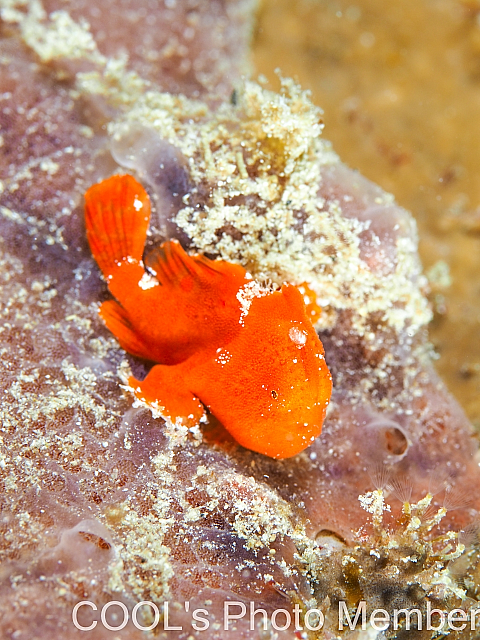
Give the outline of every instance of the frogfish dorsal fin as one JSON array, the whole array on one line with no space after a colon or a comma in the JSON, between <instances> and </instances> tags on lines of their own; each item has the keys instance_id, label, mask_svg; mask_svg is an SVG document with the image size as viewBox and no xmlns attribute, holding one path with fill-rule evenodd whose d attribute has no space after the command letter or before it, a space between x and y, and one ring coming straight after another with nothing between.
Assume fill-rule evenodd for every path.
<instances>
[{"instance_id":1,"label":"frogfish dorsal fin","mask_svg":"<svg viewBox=\"0 0 480 640\"><path fill-rule=\"evenodd\" d=\"M145 264L161 284L167 287L179 287L187 291L197 288L210 289L222 281L223 287L235 289L235 294L241 284L236 285L245 279L245 269L240 265L219 261L212 260L200 255L188 255L177 240L170 240L157 247L148 253L145 258Z\"/></svg>"}]
</instances>

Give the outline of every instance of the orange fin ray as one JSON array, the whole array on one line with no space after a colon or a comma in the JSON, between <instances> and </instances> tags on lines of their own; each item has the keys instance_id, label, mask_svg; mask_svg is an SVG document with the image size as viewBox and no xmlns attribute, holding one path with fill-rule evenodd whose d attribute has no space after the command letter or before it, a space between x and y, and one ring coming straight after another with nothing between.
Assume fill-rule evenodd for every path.
<instances>
[{"instance_id":1,"label":"orange fin ray","mask_svg":"<svg viewBox=\"0 0 480 640\"><path fill-rule=\"evenodd\" d=\"M138 261L142 259L151 210L149 197L144 188L131 175L116 175L90 187L85 194L86 207L85 212L87 235L91 250L94 257L105 277L111 276L118 263L129 258Z\"/></svg>"},{"instance_id":2,"label":"orange fin ray","mask_svg":"<svg viewBox=\"0 0 480 640\"><path fill-rule=\"evenodd\" d=\"M211 260L201 255L190 255L185 252L177 240L170 240L149 252L145 257L145 263L148 269L153 272L158 281L163 285L179 286L185 285L187 281L209 284L221 277L240 281L245 278L245 270L242 266L218 260Z\"/></svg>"},{"instance_id":3,"label":"orange fin ray","mask_svg":"<svg viewBox=\"0 0 480 640\"><path fill-rule=\"evenodd\" d=\"M151 351L136 334L130 322L129 316L122 306L112 300L110 300L103 303L100 308L99 314L109 330L115 335L122 348L133 355L148 360L152 359Z\"/></svg>"},{"instance_id":4,"label":"orange fin ray","mask_svg":"<svg viewBox=\"0 0 480 640\"><path fill-rule=\"evenodd\" d=\"M177 241L168 241L163 244L153 249L145 258L145 264L154 274L161 284L173 283L178 281L185 277L191 277L195 275L193 259L186 253Z\"/></svg>"},{"instance_id":5,"label":"orange fin ray","mask_svg":"<svg viewBox=\"0 0 480 640\"><path fill-rule=\"evenodd\" d=\"M196 396L188 390L182 376L174 366L156 365L150 371L143 381L138 381L135 377L130 377L128 383L138 401L151 409L154 417L160 416L169 419L174 422L178 419L187 426L195 426L205 414L205 409Z\"/></svg>"}]
</instances>

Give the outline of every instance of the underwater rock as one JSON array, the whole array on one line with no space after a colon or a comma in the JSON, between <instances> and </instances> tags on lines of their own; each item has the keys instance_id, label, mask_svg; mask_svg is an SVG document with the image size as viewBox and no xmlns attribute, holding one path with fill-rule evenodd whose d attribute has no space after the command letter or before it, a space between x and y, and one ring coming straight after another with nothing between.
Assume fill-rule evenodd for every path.
<instances>
[{"instance_id":1,"label":"underwater rock","mask_svg":"<svg viewBox=\"0 0 480 640\"><path fill-rule=\"evenodd\" d=\"M160 638L274 638L272 626L262 630L260 614L251 630L248 615L223 631L224 601L238 601L272 613L282 609L301 617L312 607L325 615L324 638L339 634L335 611L339 599L354 607L362 597L369 607L426 606L427 601L446 608L478 599L478 559L474 548L461 556L465 544L456 534L475 520L480 505L478 447L469 423L434 372L425 331L430 317L416 247L414 219L379 188L342 164L322 135L321 113L293 83L285 80L278 96L255 83L242 81L252 4L179 2L76 4L71 13L55 3L2 1L0 99L1 350L2 424L0 433L1 533L0 628L2 637L86 637L72 622L73 605L88 599L99 608L79 610L79 624L99 621L90 638L108 637L99 615L103 605L119 600L130 613L139 601L152 601L162 614ZM109 294L86 245L82 194L91 183L124 168L136 174L150 192L157 211L149 242L177 236L188 249L242 264L258 279L309 285L323 310L317 325L334 380L334 393L322 434L307 451L291 459L279 461L240 448L214 419L193 432L152 417L148 410L132 408L132 398L119 387L119 375L130 369L140 378L147 365L126 354L100 322L96 309ZM191 626L194 609L205 609L209 629ZM109 608L105 620L113 627L122 623L120 604ZM130 621L115 637L145 637ZM142 626L155 622L153 607L138 613ZM294 627L276 632L279 638L297 638ZM167 600L169 624L184 630L165 629Z\"/></svg>"}]
</instances>

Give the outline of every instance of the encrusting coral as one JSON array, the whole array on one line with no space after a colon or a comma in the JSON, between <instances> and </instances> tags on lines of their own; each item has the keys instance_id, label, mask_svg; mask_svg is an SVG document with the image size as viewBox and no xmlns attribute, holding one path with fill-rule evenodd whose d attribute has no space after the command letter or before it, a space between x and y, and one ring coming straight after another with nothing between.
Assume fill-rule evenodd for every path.
<instances>
[{"instance_id":1,"label":"encrusting coral","mask_svg":"<svg viewBox=\"0 0 480 640\"><path fill-rule=\"evenodd\" d=\"M86 637L72 622L73 605L87 599L99 610L80 609L79 624L100 621L88 637L106 638L99 616L101 606L115 599L131 610L144 599L157 604L163 615L156 638L223 638L223 601L250 603L272 615L276 610L297 611L304 630L264 628L258 615L252 629L248 615L231 624L228 638L332 638L351 631L339 629L335 605L342 600L351 611L364 599L367 609L401 607L469 608L478 598L478 540L457 535L474 521L480 503L477 443L469 424L432 369L425 331L430 315L423 291L425 284L417 258L415 223L386 193L343 165L322 136L321 114L298 87L285 79L280 95L240 78L252 5L248 2L208 3L164 1L153 9L145 2L77 3L67 12L61 4L1 0L0 133L1 295L2 415L0 464L2 517L0 626L3 637ZM150 229L150 244L176 236L187 250L241 264L258 279L307 285L323 309L317 324L334 381L332 401L321 436L305 452L282 462L239 448L215 420L193 430L154 418L148 410L133 408L118 379L129 371L141 378L147 365L126 355L99 320L97 302L108 294L88 249L83 224L83 193L93 182L125 169L136 174L152 195L157 218ZM303 615L315 607L326 617L323 631L309 632ZM210 624L204 632L192 625L192 610L205 609ZM114 633L119 638L145 637L131 622ZM441 468L444 489L433 497L432 475ZM106 621L118 626L118 605L109 609ZM476 637L467 630L450 632L453 638ZM142 625L150 625L152 609L143 609ZM465 487L472 500L451 499ZM378 483L377 466L392 476ZM389 637L403 638L401 630L382 632ZM358 638L380 634L370 626ZM419 629L413 637L430 638L432 633ZM184 630L165 629L166 611L170 625Z\"/></svg>"}]
</instances>

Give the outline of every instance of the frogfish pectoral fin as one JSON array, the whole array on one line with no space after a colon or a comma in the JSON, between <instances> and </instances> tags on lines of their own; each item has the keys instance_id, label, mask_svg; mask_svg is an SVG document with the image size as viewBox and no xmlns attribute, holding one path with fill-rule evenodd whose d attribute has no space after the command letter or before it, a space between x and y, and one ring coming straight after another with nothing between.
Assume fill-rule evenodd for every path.
<instances>
[{"instance_id":1,"label":"frogfish pectoral fin","mask_svg":"<svg viewBox=\"0 0 480 640\"><path fill-rule=\"evenodd\" d=\"M162 417L174 422L178 419L187 426L195 426L205 414L205 409L198 399L186 388L185 383L181 375L174 366L155 365L142 382L130 376L128 383L140 403L150 408L154 417Z\"/></svg>"}]
</instances>

